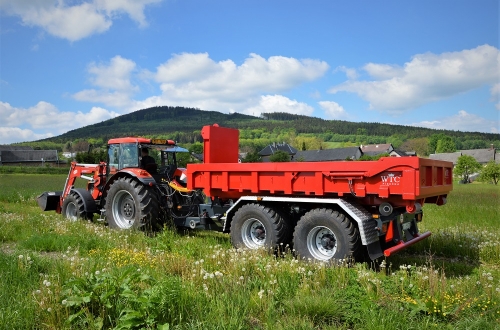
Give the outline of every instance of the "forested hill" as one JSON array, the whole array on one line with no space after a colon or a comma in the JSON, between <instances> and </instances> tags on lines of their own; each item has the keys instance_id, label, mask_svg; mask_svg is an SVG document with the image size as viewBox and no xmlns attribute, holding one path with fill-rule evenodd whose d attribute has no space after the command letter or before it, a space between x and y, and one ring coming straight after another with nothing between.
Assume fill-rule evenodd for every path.
<instances>
[{"instance_id":1,"label":"forested hill","mask_svg":"<svg viewBox=\"0 0 500 330\"><path fill-rule=\"evenodd\" d=\"M305 133L320 134L360 135L371 136L383 136L404 135L407 139L425 137L438 133L442 133L453 137L480 140L499 140L499 134L483 133L477 133L431 129L418 127L375 123L353 122L334 120L326 120L318 118L284 113L273 113L263 114L260 118L236 113L226 114L214 111L205 111L192 108L161 106L140 110L105 121L73 130L58 136L43 140L59 143L63 143L68 140L101 138L105 140L113 137L134 136L169 136L180 142L188 142L196 140L195 135L199 135L202 126L217 123L221 126L243 129L263 129L269 132L294 129L297 134Z\"/></svg>"}]
</instances>

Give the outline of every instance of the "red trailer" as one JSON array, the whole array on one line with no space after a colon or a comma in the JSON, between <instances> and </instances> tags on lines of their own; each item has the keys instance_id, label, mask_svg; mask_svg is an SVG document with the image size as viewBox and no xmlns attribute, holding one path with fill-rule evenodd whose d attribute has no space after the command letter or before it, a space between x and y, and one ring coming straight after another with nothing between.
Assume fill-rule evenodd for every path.
<instances>
[{"instance_id":1,"label":"red trailer","mask_svg":"<svg viewBox=\"0 0 500 330\"><path fill-rule=\"evenodd\" d=\"M447 195L452 189L452 163L415 157L386 157L376 161L295 162L281 163L238 163L238 130L213 126L204 126L202 133L204 144L204 164L188 164L187 173L188 188L192 190L202 189L211 199L211 220L220 221L221 231L230 233L233 244L237 247L257 248L263 246L272 247L291 243L299 257L321 260L342 259L348 257L360 258L366 250L370 258L375 259L383 255L389 256L393 253L430 236L430 232L420 234L417 225L423 218L422 206L427 203L445 205Z\"/></svg>"}]
</instances>

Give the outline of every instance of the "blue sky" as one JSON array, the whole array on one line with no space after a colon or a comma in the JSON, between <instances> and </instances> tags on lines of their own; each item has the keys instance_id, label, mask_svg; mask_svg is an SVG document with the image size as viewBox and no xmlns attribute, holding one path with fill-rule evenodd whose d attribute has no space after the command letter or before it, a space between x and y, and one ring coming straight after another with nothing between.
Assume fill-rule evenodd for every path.
<instances>
[{"instance_id":1,"label":"blue sky","mask_svg":"<svg viewBox=\"0 0 500 330\"><path fill-rule=\"evenodd\" d=\"M500 97L499 0L339 1L330 0L288 1L114 0L0 0L0 144L34 140L58 135L70 130L152 106L185 106L228 113L237 112L259 116L262 112L287 112L331 119L390 123L457 130L499 133Z\"/></svg>"}]
</instances>

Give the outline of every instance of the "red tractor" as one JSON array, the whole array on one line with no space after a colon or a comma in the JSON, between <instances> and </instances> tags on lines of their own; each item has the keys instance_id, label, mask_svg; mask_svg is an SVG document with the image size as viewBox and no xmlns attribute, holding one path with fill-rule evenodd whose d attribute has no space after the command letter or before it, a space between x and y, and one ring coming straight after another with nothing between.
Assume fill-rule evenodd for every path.
<instances>
[{"instance_id":1,"label":"red tractor","mask_svg":"<svg viewBox=\"0 0 500 330\"><path fill-rule=\"evenodd\" d=\"M108 140L107 162L96 164L79 164L75 162L71 163L70 171L63 190L58 192L46 192L38 197L38 204L45 211L54 210L70 220L85 219L92 219L96 213L105 218L110 227L123 229L143 227L149 229L160 228L167 219L175 219L176 223L184 224L187 217L195 213L198 217L198 204L203 201L203 197L199 191L189 191L186 187L186 168L178 168L176 154L187 150L178 146L171 140L128 137ZM75 182L79 178L87 180L86 188L75 188ZM144 153L151 153L153 157L148 156L151 162L145 163Z\"/></svg>"}]
</instances>

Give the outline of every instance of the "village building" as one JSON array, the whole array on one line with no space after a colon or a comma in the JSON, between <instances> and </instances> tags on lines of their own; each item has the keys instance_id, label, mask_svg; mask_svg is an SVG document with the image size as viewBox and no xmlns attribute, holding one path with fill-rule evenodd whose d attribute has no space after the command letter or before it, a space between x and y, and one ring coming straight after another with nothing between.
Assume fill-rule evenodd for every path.
<instances>
[{"instance_id":1,"label":"village building","mask_svg":"<svg viewBox=\"0 0 500 330\"><path fill-rule=\"evenodd\" d=\"M277 151L281 151L285 152L290 155L290 160L298 151L298 150L288 144L283 142L284 143L274 143L268 146L261 150L258 154L261 158L263 163L264 162L270 162L270 156L274 155Z\"/></svg>"},{"instance_id":2,"label":"village building","mask_svg":"<svg viewBox=\"0 0 500 330\"><path fill-rule=\"evenodd\" d=\"M56 166L64 162L59 159L57 150L34 150L30 147L5 145L0 145L0 166L42 166L49 165Z\"/></svg>"},{"instance_id":3,"label":"village building","mask_svg":"<svg viewBox=\"0 0 500 330\"><path fill-rule=\"evenodd\" d=\"M363 155L374 156L375 156L386 153L389 154L394 150L394 147L390 143L388 144L379 144L365 145L361 145L360 148L363 153Z\"/></svg>"}]
</instances>

